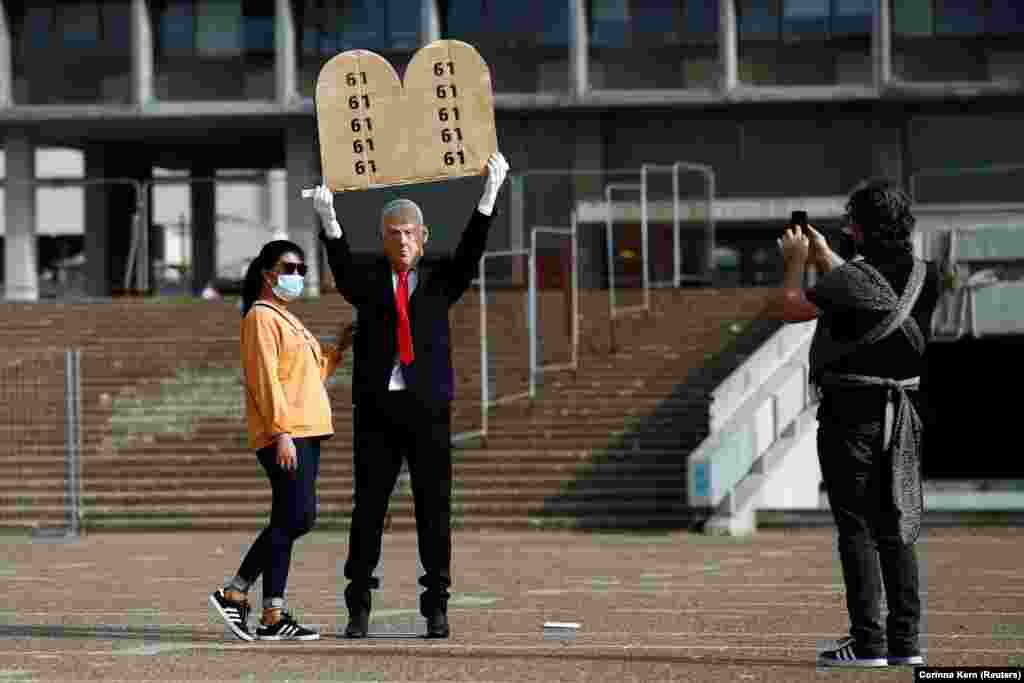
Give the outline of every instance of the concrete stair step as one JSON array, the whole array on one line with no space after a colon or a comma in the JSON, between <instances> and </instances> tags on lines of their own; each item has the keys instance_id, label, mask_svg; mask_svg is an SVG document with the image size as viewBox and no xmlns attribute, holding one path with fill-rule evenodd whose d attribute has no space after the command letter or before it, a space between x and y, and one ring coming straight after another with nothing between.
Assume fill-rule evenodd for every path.
<instances>
[{"instance_id":1,"label":"concrete stair step","mask_svg":"<svg viewBox=\"0 0 1024 683\"><path fill-rule=\"evenodd\" d=\"M678 500L634 499L625 500L590 500L580 501L546 500L529 501L479 500L458 500L453 503L452 515L459 518L497 516L534 516L544 514L582 515L587 514L662 514L681 515L691 513L685 504ZM265 520L269 517L269 495L266 500L240 504L225 503L198 505L183 503L168 505L127 506L103 503L84 505L84 518L90 520L101 517L112 517L144 519L179 518L201 515L205 517L226 516L239 518L250 517ZM320 519L326 519L334 516L349 517L352 509L350 501L320 500ZM393 515L412 515L414 508L411 500L396 501L389 507Z\"/></svg>"},{"instance_id":2,"label":"concrete stair step","mask_svg":"<svg viewBox=\"0 0 1024 683\"><path fill-rule=\"evenodd\" d=\"M548 514L533 516L464 516L451 520L453 530L537 531L561 529L596 530L641 529L675 529L692 527L697 518L694 514L686 511L678 513L665 513L563 515ZM267 525L266 517L157 517L128 518L112 515L90 517L84 522L85 530L108 532L163 529L174 530L187 529L197 531L259 531ZM347 530L351 522L348 517L339 515L319 518L315 530ZM389 533L408 533L415 531L415 519L410 515L392 516L392 525ZM24 523L20 526L11 524L9 528L27 528L28 524ZM0 529L5 528L4 520L0 520Z\"/></svg>"}]
</instances>

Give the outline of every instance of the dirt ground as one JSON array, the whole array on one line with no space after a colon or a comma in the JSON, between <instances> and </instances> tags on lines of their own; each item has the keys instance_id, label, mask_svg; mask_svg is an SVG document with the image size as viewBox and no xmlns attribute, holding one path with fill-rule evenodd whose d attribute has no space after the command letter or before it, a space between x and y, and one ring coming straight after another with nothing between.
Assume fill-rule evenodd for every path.
<instances>
[{"instance_id":1,"label":"dirt ground","mask_svg":"<svg viewBox=\"0 0 1024 683\"><path fill-rule=\"evenodd\" d=\"M341 571L348 543L345 534L315 531L297 543L289 585L289 606L302 622L322 630L322 640L305 643L244 643L233 639L207 604L207 595L232 575L253 536L209 533L93 534L71 542L48 542L4 535L0 574L0 683L52 680L269 681L912 681L915 673L908 667L846 671L824 670L815 666L815 652L846 633L844 591L831 530L764 531L742 540L684 533L642 534L455 532L450 640L430 641L415 637L424 627L417 613L417 559L414 533L387 533L371 624L375 637L357 642L338 637L346 622ZM919 544L925 612L922 641L930 665L1024 666L1024 550L1019 529L926 529ZM579 622L574 639L556 639L544 633L544 622Z\"/></svg>"}]
</instances>

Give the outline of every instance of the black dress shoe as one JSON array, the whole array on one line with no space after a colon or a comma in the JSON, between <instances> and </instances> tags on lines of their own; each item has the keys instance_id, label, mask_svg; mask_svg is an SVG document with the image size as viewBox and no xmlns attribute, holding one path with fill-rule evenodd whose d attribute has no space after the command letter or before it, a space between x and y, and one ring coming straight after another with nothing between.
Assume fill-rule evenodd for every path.
<instances>
[{"instance_id":1,"label":"black dress shoe","mask_svg":"<svg viewBox=\"0 0 1024 683\"><path fill-rule=\"evenodd\" d=\"M346 638L366 638L368 634L369 611L364 611L360 610L355 612L350 612L350 617L344 633Z\"/></svg>"},{"instance_id":2,"label":"black dress shoe","mask_svg":"<svg viewBox=\"0 0 1024 683\"><path fill-rule=\"evenodd\" d=\"M441 609L435 609L426 616L427 624L427 638L438 639L448 638L450 634L450 630L446 612Z\"/></svg>"},{"instance_id":3,"label":"black dress shoe","mask_svg":"<svg viewBox=\"0 0 1024 683\"><path fill-rule=\"evenodd\" d=\"M350 583L345 590L344 595L349 614L349 621L344 634L346 638L366 638L368 634L368 625L372 602L370 589L359 584Z\"/></svg>"}]
</instances>

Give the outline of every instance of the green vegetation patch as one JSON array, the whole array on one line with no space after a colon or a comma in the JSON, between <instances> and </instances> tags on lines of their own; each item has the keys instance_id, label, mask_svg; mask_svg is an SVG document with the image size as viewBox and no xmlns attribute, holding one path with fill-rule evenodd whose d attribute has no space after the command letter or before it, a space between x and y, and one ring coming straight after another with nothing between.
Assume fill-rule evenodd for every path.
<instances>
[{"instance_id":1,"label":"green vegetation patch","mask_svg":"<svg viewBox=\"0 0 1024 683\"><path fill-rule=\"evenodd\" d=\"M237 421L242 430L244 392L238 368L182 368L174 376L155 383L140 384L124 390L112 400L110 423L114 447L123 447L136 440L163 434L176 434L187 435L195 433L201 419L231 419Z\"/></svg>"}]
</instances>

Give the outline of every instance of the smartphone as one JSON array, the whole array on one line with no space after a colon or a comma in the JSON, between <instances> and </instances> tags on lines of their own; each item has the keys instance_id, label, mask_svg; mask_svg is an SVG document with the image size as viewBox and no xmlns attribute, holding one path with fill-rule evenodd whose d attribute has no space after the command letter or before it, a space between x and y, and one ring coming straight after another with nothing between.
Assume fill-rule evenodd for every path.
<instances>
[{"instance_id":1,"label":"smartphone","mask_svg":"<svg viewBox=\"0 0 1024 683\"><path fill-rule=\"evenodd\" d=\"M808 226L808 215L806 211L800 210L791 212L791 218L790 225L793 226L799 225L802 226Z\"/></svg>"}]
</instances>

